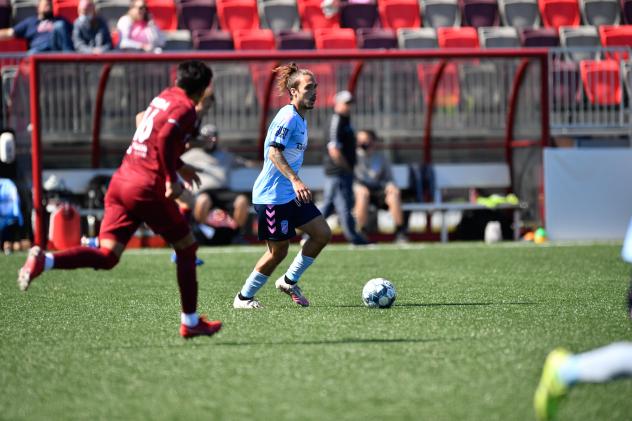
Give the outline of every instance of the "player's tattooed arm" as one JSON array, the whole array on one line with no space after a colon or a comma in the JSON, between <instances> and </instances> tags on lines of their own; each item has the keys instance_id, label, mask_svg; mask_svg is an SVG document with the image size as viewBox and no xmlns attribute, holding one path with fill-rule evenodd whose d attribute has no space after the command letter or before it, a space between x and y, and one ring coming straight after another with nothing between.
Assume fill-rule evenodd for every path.
<instances>
[{"instance_id":1,"label":"player's tattooed arm","mask_svg":"<svg viewBox=\"0 0 632 421\"><path fill-rule=\"evenodd\" d=\"M269 158L272 162L283 175L290 180L299 200L305 203L312 202L312 193L293 170L285 158L280 148L271 147L269 150Z\"/></svg>"}]
</instances>

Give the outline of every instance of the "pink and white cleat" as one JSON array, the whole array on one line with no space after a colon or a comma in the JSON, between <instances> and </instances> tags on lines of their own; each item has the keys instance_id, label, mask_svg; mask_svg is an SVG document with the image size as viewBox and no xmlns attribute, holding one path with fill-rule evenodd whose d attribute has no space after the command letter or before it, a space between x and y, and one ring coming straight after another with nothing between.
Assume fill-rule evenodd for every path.
<instances>
[{"instance_id":1,"label":"pink and white cleat","mask_svg":"<svg viewBox=\"0 0 632 421\"><path fill-rule=\"evenodd\" d=\"M39 246L35 246L30 249L27 259L25 263L18 273L18 281L17 279L18 286L21 291L26 291L34 279L42 273L44 269L45 255Z\"/></svg>"},{"instance_id":2,"label":"pink and white cleat","mask_svg":"<svg viewBox=\"0 0 632 421\"><path fill-rule=\"evenodd\" d=\"M288 294L295 303L303 307L308 307L309 303L308 299L304 296L300 288L297 284L291 285L285 282L285 277L284 275L275 282L276 288L282 292Z\"/></svg>"}]
</instances>

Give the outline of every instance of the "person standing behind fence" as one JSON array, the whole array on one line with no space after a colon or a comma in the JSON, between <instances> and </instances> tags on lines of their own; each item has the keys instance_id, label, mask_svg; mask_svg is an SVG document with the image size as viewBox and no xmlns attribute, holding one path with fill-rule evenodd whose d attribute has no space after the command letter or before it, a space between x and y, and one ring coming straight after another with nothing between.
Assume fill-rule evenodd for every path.
<instances>
[{"instance_id":1,"label":"person standing behind fence","mask_svg":"<svg viewBox=\"0 0 632 421\"><path fill-rule=\"evenodd\" d=\"M334 113L331 119L329 130L326 134L327 144L327 151L325 155L324 166L325 173L324 202L321 211L325 218L329 217L334 211L338 214L345 238L354 245L365 245L369 242L357 233L352 212L354 205L353 187L354 169L356 162L356 136L350 120L351 105L353 101L353 95L348 91L339 91L334 98Z\"/></svg>"},{"instance_id":2,"label":"person standing behind fence","mask_svg":"<svg viewBox=\"0 0 632 421\"><path fill-rule=\"evenodd\" d=\"M117 23L117 29L120 35L119 49L123 50L153 52L160 52L165 43L164 36L151 17L147 4L144 0L132 0L128 12L119 19Z\"/></svg>"},{"instance_id":3,"label":"person standing behind fence","mask_svg":"<svg viewBox=\"0 0 632 421\"><path fill-rule=\"evenodd\" d=\"M320 252L329 242L331 235L330 228L313 202L312 192L303 182L298 175L303 162L305 151L308 145L308 131L305 113L315 107L317 83L312 72L307 69L299 68L294 62L276 68L278 89L281 94L289 95L291 103L281 108L268 128L264 148L264 166L253 187L253 201L258 217L259 240L266 240L267 250L257 263L234 300L233 307L240 309L260 308L261 304L254 296L267 281L269 277L286 256L289 248L289 239L295 236L297 228L310 236L305 242L288 269L275 283L276 289L290 296L293 302L304 307L309 306L309 302L297 284L302 275L313 263Z\"/></svg>"},{"instance_id":4,"label":"person standing behind fence","mask_svg":"<svg viewBox=\"0 0 632 421\"><path fill-rule=\"evenodd\" d=\"M395 242L408 242L401 203L401 192L394 182L390 163L382 153L376 152L376 144L378 140L376 133L371 130L360 130L357 134L357 163L355 167L355 175L356 181L354 185L355 205L354 213L358 223L359 231L366 232L368 217L369 205L372 201L381 207L386 204L395 224Z\"/></svg>"},{"instance_id":5,"label":"person standing behind fence","mask_svg":"<svg viewBox=\"0 0 632 421\"><path fill-rule=\"evenodd\" d=\"M29 17L16 24L13 28L0 29L0 40L15 38L25 39L28 43L29 53L50 52L59 51L70 52L74 50L71 38L71 24L64 19L53 15L52 0L39 0L37 8L37 15Z\"/></svg>"},{"instance_id":6,"label":"person standing behind fence","mask_svg":"<svg viewBox=\"0 0 632 421\"><path fill-rule=\"evenodd\" d=\"M73 24L72 41L77 52L86 53L92 53L96 54L108 51L112 49L112 41L107 24L104 19L96 14L95 7L93 0L80 0L78 4L78 17Z\"/></svg>"},{"instance_id":7,"label":"person standing behind fence","mask_svg":"<svg viewBox=\"0 0 632 421\"><path fill-rule=\"evenodd\" d=\"M203 63L198 61L188 61L178 65L175 86L166 89L153 99L144 114L120 167L113 175L106 194L104 215L99 234L100 248L76 247L55 253L46 253L37 246L32 248L24 265L19 271L18 286L24 292L43 271L54 269L66 269L89 268L109 270L116 266L129 240L143 222L172 245L177 254L177 282L179 287L181 303L181 318L180 335L185 338L201 335L212 335L221 329L221 321L208 321L197 313L198 287L195 262L197 246L186 220L180 213L175 201L182 193L184 188L180 178L189 184L199 181L193 169L183 164L179 158L184 151L187 140L194 132L197 119L195 105L211 93L212 70Z\"/></svg>"}]
</instances>

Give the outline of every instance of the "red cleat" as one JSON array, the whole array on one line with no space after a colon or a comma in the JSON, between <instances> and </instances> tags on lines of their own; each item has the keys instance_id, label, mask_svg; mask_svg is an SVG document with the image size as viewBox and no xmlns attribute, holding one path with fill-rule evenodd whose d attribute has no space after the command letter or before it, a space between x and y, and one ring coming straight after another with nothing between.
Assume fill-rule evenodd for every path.
<instances>
[{"instance_id":1,"label":"red cleat","mask_svg":"<svg viewBox=\"0 0 632 421\"><path fill-rule=\"evenodd\" d=\"M21 291L26 291L33 280L44 271L45 255L39 246L35 246L30 249L26 262L20 270L17 282L18 286Z\"/></svg>"},{"instance_id":2,"label":"red cleat","mask_svg":"<svg viewBox=\"0 0 632 421\"><path fill-rule=\"evenodd\" d=\"M222 326L222 322L218 320L208 321L205 316L200 316L199 321L197 325L193 327L189 327L184 324L181 324L180 329L180 335L186 339L191 338L197 336L210 336L214 334L220 330Z\"/></svg>"}]
</instances>

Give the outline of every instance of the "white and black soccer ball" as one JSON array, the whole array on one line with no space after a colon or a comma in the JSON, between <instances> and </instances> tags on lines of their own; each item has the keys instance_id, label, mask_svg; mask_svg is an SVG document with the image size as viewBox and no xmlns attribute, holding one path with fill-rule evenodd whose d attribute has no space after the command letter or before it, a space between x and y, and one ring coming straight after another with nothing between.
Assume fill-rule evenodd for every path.
<instances>
[{"instance_id":1,"label":"white and black soccer ball","mask_svg":"<svg viewBox=\"0 0 632 421\"><path fill-rule=\"evenodd\" d=\"M392 306L397 296L396 290L393 284L389 281L383 278L375 278L368 281L365 285L362 292L362 297L364 302L367 307L382 308L387 308Z\"/></svg>"}]
</instances>

